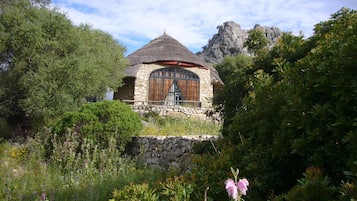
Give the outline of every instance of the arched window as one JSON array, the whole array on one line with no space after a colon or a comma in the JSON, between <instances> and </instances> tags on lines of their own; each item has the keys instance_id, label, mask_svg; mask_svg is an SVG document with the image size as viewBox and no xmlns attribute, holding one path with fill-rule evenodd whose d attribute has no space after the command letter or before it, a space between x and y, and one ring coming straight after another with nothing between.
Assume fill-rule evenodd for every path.
<instances>
[{"instance_id":1,"label":"arched window","mask_svg":"<svg viewBox=\"0 0 357 201\"><path fill-rule=\"evenodd\" d=\"M173 67L169 67L154 71L150 74L149 85L149 103L152 104L178 105L184 105L199 106L199 77L194 73L190 71L181 68Z\"/></svg>"}]
</instances>

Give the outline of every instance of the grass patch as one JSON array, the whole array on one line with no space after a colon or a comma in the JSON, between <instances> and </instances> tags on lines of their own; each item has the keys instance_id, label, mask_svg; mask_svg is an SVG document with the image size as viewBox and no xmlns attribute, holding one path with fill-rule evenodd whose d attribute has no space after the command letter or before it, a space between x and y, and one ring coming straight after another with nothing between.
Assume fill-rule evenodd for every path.
<instances>
[{"instance_id":1,"label":"grass patch","mask_svg":"<svg viewBox=\"0 0 357 201\"><path fill-rule=\"evenodd\" d=\"M220 132L221 128L221 125L212 123L212 122L195 119L189 118L182 118L168 117L164 118L156 116L152 117L146 117L146 125L140 133L140 135L165 136L176 136L199 135L214 135L218 136L222 134Z\"/></svg>"}]
</instances>

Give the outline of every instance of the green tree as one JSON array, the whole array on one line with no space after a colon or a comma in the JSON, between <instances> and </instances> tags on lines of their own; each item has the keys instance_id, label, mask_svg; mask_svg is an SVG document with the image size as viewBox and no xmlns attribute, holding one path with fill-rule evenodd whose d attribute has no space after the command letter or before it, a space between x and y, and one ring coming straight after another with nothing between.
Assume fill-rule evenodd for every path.
<instances>
[{"instance_id":1,"label":"green tree","mask_svg":"<svg viewBox=\"0 0 357 201\"><path fill-rule=\"evenodd\" d=\"M335 187L330 186L330 182L328 177L323 176L321 171L317 168L309 167L303 174L303 178L299 179L297 185L292 188L289 192L284 195L278 197L273 200L283 199L287 201L325 201L334 200L335 194L334 196L335 191Z\"/></svg>"},{"instance_id":2,"label":"green tree","mask_svg":"<svg viewBox=\"0 0 357 201\"><path fill-rule=\"evenodd\" d=\"M267 48L268 44L268 40L264 33L262 29L256 28L257 29L252 29L248 31L248 37L244 43L244 46L248 48L248 51L253 54L257 54L265 48Z\"/></svg>"},{"instance_id":3,"label":"green tree","mask_svg":"<svg viewBox=\"0 0 357 201\"><path fill-rule=\"evenodd\" d=\"M24 3L30 3L31 5L38 6L48 6L51 2L51 0L30 0L27 2ZM0 8L4 6L7 6L16 4L20 2L20 3L25 1L22 0L2 0L0 3Z\"/></svg>"},{"instance_id":4,"label":"green tree","mask_svg":"<svg viewBox=\"0 0 357 201\"><path fill-rule=\"evenodd\" d=\"M295 36L290 33L283 33L278 39L276 43L270 50L266 49L259 51L259 55L256 55L253 59L253 65L255 69L261 69L265 72L273 76L275 81L282 79L281 74L288 68L294 66L295 62L300 59L307 55L309 51L313 46L313 42L308 42L304 40L302 35L300 36Z\"/></svg>"},{"instance_id":5,"label":"green tree","mask_svg":"<svg viewBox=\"0 0 357 201\"><path fill-rule=\"evenodd\" d=\"M0 15L0 115L6 119L11 126L19 126L26 129L38 127L68 111L77 109L86 97L102 98L108 88L115 89L120 86L126 64L123 53L125 49L121 46L108 34L85 25L74 26L64 14L44 6L36 6L32 1L20 0L13 3L3 5Z\"/></svg>"},{"instance_id":6,"label":"green tree","mask_svg":"<svg viewBox=\"0 0 357 201\"><path fill-rule=\"evenodd\" d=\"M234 57L226 56L222 62L222 63L216 65L216 68L219 73L221 78L226 85L216 93L213 101L215 105L219 106L220 109L223 109L224 123L223 132L224 136L227 133L228 127L232 122L232 117L236 114L237 110L242 104L242 98L247 94L251 87L249 80L249 76L253 72L251 68L252 61L250 57L243 55L238 55Z\"/></svg>"},{"instance_id":7,"label":"green tree","mask_svg":"<svg viewBox=\"0 0 357 201\"><path fill-rule=\"evenodd\" d=\"M342 9L334 14L330 20L321 23L315 26L315 34L311 40L316 44L307 56L297 62L296 67L287 72L287 84L292 85L287 92L287 97L295 97L289 99L289 105L286 105L282 111L285 120L284 124L290 123L290 128L285 127L284 131L295 137L292 145L293 151L304 157L308 163L321 168L331 179L335 184L344 178L344 171L349 170L353 167L353 162L356 161L357 151L357 143L356 139L357 131L356 123L357 115L357 77L355 76L357 73L357 34L357 12L346 9Z\"/></svg>"},{"instance_id":8,"label":"green tree","mask_svg":"<svg viewBox=\"0 0 357 201\"><path fill-rule=\"evenodd\" d=\"M275 47L264 54L258 54L254 60L253 68L257 71L249 78L253 90L242 99L242 104L236 112L231 125L224 125L229 127L228 140L236 145L236 155L232 156L230 160L239 161L237 165L252 182L252 187L247 199L254 197L254 200L265 200L290 189L300 177L306 168L313 166L321 169L325 175L330 178L332 186L339 186L341 180L351 180L345 175L345 171L353 169L357 154L357 130L356 126L357 112L357 76L357 53L357 16L356 11L341 9L328 20L315 26L315 34L310 38L305 40L300 37L284 35Z\"/></svg>"}]
</instances>

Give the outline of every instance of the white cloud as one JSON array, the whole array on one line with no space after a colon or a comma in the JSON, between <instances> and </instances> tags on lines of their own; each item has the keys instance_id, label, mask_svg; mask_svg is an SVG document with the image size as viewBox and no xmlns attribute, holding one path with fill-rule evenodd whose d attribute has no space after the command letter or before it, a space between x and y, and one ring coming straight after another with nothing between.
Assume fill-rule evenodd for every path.
<instances>
[{"instance_id":1,"label":"white cloud","mask_svg":"<svg viewBox=\"0 0 357 201\"><path fill-rule=\"evenodd\" d=\"M139 48L151 40L163 34L164 30L194 52L199 51L217 31L216 27L227 21L234 21L239 24L244 29L250 29L256 24L260 24L266 26L275 26L284 31L290 31L297 35L301 30L306 36L310 36L313 32L313 26L318 23L329 19L330 15L334 13L342 7L347 7L353 9L357 9L357 0L351 0L241 0L181 0L177 1L161 0L151 0L151 1L139 0L53 0L54 5L60 8L75 24L86 23L91 25L95 28L104 30L112 35L128 48L129 53Z\"/></svg>"}]
</instances>

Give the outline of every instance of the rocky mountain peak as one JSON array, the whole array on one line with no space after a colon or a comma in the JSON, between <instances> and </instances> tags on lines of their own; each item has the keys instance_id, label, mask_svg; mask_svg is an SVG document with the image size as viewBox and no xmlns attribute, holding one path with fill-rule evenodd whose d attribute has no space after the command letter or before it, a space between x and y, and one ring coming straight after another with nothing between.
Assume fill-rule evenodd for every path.
<instances>
[{"instance_id":1,"label":"rocky mountain peak","mask_svg":"<svg viewBox=\"0 0 357 201\"><path fill-rule=\"evenodd\" d=\"M255 25L253 29L258 29L262 30L265 34L265 35L267 38L270 44L272 44L276 43L277 39L281 36L282 32L278 29L280 28L274 27L262 26L258 24L256 25Z\"/></svg>"},{"instance_id":2,"label":"rocky mountain peak","mask_svg":"<svg viewBox=\"0 0 357 201\"><path fill-rule=\"evenodd\" d=\"M234 56L239 54L243 54L250 55L247 49L243 45L248 36L248 31L242 29L239 24L232 21L228 21L219 26L217 26L218 32L211 38L206 46L204 46L202 51L197 53L197 55L207 62L215 64L221 62L225 56ZM278 28L274 27L268 27L259 25L255 25L253 29L262 29L271 44L275 43L277 39L282 33Z\"/></svg>"}]
</instances>

